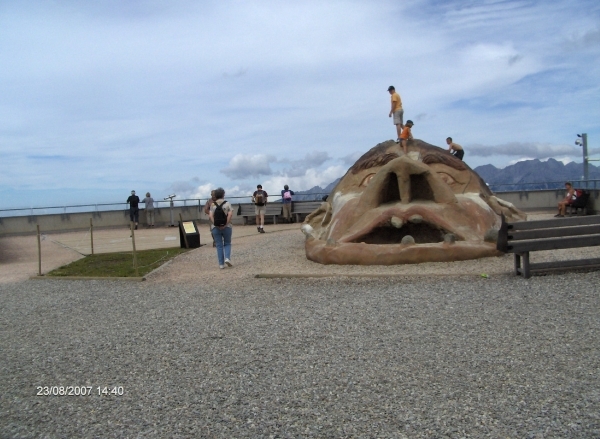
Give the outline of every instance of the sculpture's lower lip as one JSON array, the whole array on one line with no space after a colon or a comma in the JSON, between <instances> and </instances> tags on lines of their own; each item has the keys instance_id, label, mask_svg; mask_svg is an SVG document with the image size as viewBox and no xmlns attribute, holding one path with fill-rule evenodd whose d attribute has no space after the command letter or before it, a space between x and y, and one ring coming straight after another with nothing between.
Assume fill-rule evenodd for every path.
<instances>
[{"instance_id":1,"label":"sculpture's lower lip","mask_svg":"<svg viewBox=\"0 0 600 439\"><path fill-rule=\"evenodd\" d=\"M481 242L470 242L464 241L453 243L399 244L372 244L348 242L338 243L328 243L324 241L312 239L306 242L306 254L309 259L323 264L386 265L407 264L427 262L447 262L495 256L499 255L495 243Z\"/></svg>"}]
</instances>

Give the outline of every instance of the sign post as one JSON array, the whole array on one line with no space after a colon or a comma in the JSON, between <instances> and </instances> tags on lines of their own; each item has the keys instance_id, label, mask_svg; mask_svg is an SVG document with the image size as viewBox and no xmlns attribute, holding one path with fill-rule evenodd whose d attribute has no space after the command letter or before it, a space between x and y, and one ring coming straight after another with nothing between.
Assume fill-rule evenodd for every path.
<instances>
[{"instance_id":1,"label":"sign post","mask_svg":"<svg viewBox=\"0 0 600 439\"><path fill-rule=\"evenodd\" d=\"M200 248L200 234L195 221L186 221L180 220L179 225L180 240L180 244L181 248Z\"/></svg>"}]
</instances>

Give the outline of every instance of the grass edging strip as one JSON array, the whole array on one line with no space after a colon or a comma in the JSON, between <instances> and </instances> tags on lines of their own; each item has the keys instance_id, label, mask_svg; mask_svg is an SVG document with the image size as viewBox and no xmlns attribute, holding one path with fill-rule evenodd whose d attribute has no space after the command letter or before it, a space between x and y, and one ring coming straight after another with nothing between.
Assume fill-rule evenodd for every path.
<instances>
[{"instance_id":1,"label":"grass edging strip","mask_svg":"<svg viewBox=\"0 0 600 439\"><path fill-rule=\"evenodd\" d=\"M41 276L37 275L35 276L31 276L30 279L41 280L112 280L135 281L140 282L146 280L146 277L113 277L105 276L107 277L99 276L47 276L43 275Z\"/></svg>"},{"instance_id":2,"label":"grass edging strip","mask_svg":"<svg viewBox=\"0 0 600 439\"><path fill-rule=\"evenodd\" d=\"M489 278L491 275L482 276L482 275L470 273L465 274L449 273L423 274L406 274L392 273L388 274L382 273L366 273L362 274L356 273L336 273L320 274L276 273L261 273L254 275L254 278L265 279L292 279L296 278L300 279L309 278L340 278L344 277L355 278L403 278L410 279L408 278L433 277L464 277ZM506 273L492 273L496 276L502 275Z\"/></svg>"},{"instance_id":3,"label":"grass edging strip","mask_svg":"<svg viewBox=\"0 0 600 439\"><path fill-rule=\"evenodd\" d=\"M176 248L170 248L166 249L155 249L136 252L139 272L136 272L135 267L132 263L132 252L126 252L104 253L87 256L55 269L42 276L44 278L92 279L125 279L144 280L148 275L162 266L168 263L181 254L188 251L188 249Z\"/></svg>"}]
</instances>

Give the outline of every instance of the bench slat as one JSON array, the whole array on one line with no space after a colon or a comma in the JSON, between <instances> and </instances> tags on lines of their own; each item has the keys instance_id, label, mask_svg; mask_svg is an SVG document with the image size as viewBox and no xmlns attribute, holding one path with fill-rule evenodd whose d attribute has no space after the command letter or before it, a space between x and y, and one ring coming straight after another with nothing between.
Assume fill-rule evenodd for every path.
<instances>
[{"instance_id":1,"label":"bench slat","mask_svg":"<svg viewBox=\"0 0 600 439\"><path fill-rule=\"evenodd\" d=\"M597 234L600 233L600 224L594 224L594 225L575 227L564 227L548 229L541 229L517 231L508 230L508 240L510 246L510 242L514 242L522 240L543 238L562 237Z\"/></svg>"},{"instance_id":2,"label":"bench slat","mask_svg":"<svg viewBox=\"0 0 600 439\"><path fill-rule=\"evenodd\" d=\"M530 269L536 271L545 270L549 270L565 268L583 268L596 266L600 266L600 258L591 258L587 259L564 261L560 261L546 262L530 264Z\"/></svg>"},{"instance_id":3,"label":"bench slat","mask_svg":"<svg viewBox=\"0 0 600 439\"><path fill-rule=\"evenodd\" d=\"M600 245L600 235L584 235L584 236L553 238L549 238L541 240L527 240L514 242L509 240L506 252L507 251L512 253L532 251L548 250L574 248L593 246L597 246Z\"/></svg>"},{"instance_id":4,"label":"bench slat","mask_svg":"<svg viewBox=\"0 0 600 439\"><path fill-rule=\"evenodd\" d=\"M321 206L322 202L312 203L313 202L309 203L295 204L294 203L292 213L311 213L315 210L319 208Z\"/></svg>"},{"instance_id":5,"label":"bench slat","mask_svg":"<svg viewBox=\"0 0 600 439\"><path fill-rule=\"evenodd\" d=\"M558 218L545 220L527 221L511 223L507 223L507 227L509 231L524 230L528 230L548 228L564 227L573 226L587 225L600 224L600 215L589 215L591 216Z\"/></svg>"}]
</instances>

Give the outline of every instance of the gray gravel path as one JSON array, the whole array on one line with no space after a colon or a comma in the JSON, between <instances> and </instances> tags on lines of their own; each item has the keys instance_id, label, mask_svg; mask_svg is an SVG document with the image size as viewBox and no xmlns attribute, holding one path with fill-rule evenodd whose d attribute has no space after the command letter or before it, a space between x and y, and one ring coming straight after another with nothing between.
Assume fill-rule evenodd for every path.
<instances>
[{"instance_id":1,"label":"gray gravel path","mask_svg":"<svg viewBox=\"0 0 600 439\"><path fill-rule=\"evenodd\" d=\"M463 438L600 438L599 272L536 277L526 280L506 274L483 280L474 276L394 279L249 279L227 282L226 277L213 284L149 282L136 284L98 281L29 281L0 285L0 438L195 438ZM92 396L36 396L37 386L93 386ZM97 396L97 386L123 386L124 396Z\"/></svg>"}]
</instances>

